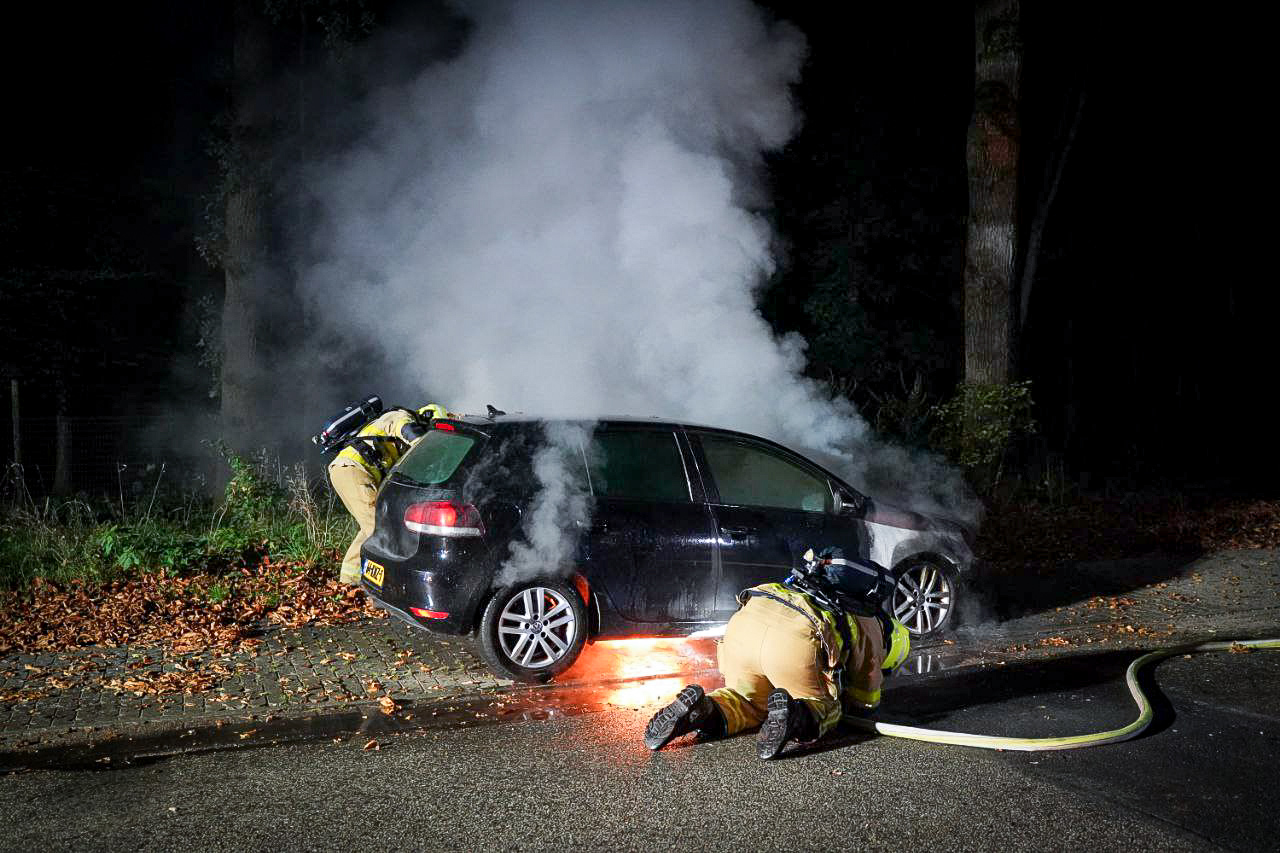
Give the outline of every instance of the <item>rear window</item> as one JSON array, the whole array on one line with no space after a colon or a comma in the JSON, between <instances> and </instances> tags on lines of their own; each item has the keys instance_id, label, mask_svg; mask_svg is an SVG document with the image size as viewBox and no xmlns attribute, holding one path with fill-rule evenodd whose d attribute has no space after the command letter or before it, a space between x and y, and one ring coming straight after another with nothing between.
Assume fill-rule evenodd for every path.
<instances>
[{"instance_id":1,"label":"rear window","mask_svg":"<svg viewBox=\"0 0 1280 853\"><path fill-rule=\"evenodd\" d=\"M401 461L396 469L397 473L423 485L442 484L452 476L475 443L475 438L455 432L434 429L427 432Z\"/></svg>"},{"instance_id":2,"label":"rear window","mask_svg":"<svg viewBox=\"0 0 1280 853\"><path fill-rule=\"evenodd\" d=\"M674 433L667 431L622 430L614 432L596 432L592 441L590 473L592 490L596 496L604 497L673 502L689 502L691 498L686 474Z\"/></svg>"}]
</instances>

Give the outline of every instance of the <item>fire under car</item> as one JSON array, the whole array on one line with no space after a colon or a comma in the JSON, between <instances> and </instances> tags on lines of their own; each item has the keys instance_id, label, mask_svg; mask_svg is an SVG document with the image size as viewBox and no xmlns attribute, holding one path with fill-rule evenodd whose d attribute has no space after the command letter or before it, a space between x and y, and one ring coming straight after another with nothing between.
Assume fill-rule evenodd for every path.
<instances>
[{"instance_id":1,"label":"fire under car","mask_svg":"<svg viewBox=\"0 0 1280 853\"><path fill-rule=\"evenodd\" d=\"M969 563L966 531L956 523L879 504L810 459L769 440L740 432L658 419L612 418L585 423L501 415L438 420L388 475L377 499L375 531L362 549L362 586L380 607L420 629L475 636L489 665L500 675L525 683L547 681L570 667L587 641L606 638L714 635L736 610L739 590L785 577L809 547L833 546L892 569L898 585L885 607L917 637L941 632L952 621ZM559 454L549 468L541 453L549 447ZM548 485L548 471L564 481Z\"/></svg>"}]
</instances>

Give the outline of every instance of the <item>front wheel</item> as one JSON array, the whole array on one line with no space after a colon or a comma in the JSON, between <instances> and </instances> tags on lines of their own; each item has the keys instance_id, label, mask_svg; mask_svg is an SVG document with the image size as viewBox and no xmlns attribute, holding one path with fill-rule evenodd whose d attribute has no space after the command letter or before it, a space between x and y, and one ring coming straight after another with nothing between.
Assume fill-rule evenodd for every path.
<instances>
[{"instance_id":1,"label":"front wheel","mask_svg":"<svg viewBox=\"0 0 1280 853\"><path fill-rule=\"evenodd\" d=\"M482 649L489 665L499 675L526 683L543 683L567 670L574 662L583 648L588 628L585 606L575 587L562 580L536 580L500 589L485 608L479 628Z\"/></svg>"},{"instance_id":2,"label":"front wheel","mask_svg":"<svg viewBox=\"0 0 1280 853\"><path fill-rule=\"evenodd\" d=\"M939 632L951 622L955 611L957 587L954 574L950 567L935 559L922 558L910 560L899 572L897 584L886 609L892 616L906 627L912 637L922 637Z\"/></svg>"}]
</instances>

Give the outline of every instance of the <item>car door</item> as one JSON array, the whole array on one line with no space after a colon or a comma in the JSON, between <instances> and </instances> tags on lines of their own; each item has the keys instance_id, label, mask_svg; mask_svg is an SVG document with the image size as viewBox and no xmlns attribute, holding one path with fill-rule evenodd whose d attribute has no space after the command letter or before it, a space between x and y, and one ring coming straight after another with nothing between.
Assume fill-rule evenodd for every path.
<instances>
[{"instance_id":1,"label":"car door","mask_svg":"<svg viewBox=\"0 0 1280 853\"><path fill-rule=\"evenodd\" d=\"M806 548L823 546L824 530L834 506L832 488L826 475L797 456L774 445L737 434L691 431L708 490L708 498L716 524L720 581L717 594L717 611L722 618L737 609L736 595L742 589L765 582L782 580L797 565Z\"/></svg>"},{"instance_id":2,"label":"car door","mask_svg":"<svg viewBox=\"0 0 1280 853\"><path fill-rule=\"evenodd\" d=\"M595 431L588 454L589 481L594 500L587 545L588 578L606 596L614 611L628 621L644 623L702 622L713 618L717 589L714 571L714 526L696 476L691 480L677 433L672 427L655 428L642 425L602 426Z\"/></svg>"}]
</instances>

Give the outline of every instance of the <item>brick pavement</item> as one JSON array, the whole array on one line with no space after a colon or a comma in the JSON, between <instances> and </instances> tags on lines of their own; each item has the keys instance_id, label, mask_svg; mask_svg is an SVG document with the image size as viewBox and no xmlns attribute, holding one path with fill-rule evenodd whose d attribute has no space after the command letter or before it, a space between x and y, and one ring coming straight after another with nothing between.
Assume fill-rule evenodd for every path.
<instances>
[{"instance_id":1,"label":"brick pavement","mask_svg":"<svg viewBox=\"0 0 1280 853\"><path fill-rule=\"evenodd\" d=\"M349 624L267 631L255 647L230 654L177 654L156 648L82 649L63 653L11 654L0 658L0 750L83 739L260 720L301 718L353 709L376 714L380 698L416 705L510 692L513 683L493 676L467 640L434 636L389 619L366 618ZM1043 603L1039 609L1000 621L976 619L949 638L919 645L922 656L938 654L945 667L991 663L1023 656L1047 656L1082 649L1149 648L1220 636L1280 636L1280 551L1225 551L1183 565L1157 559L1078 565L1057 581L1040 579L1036 583L1056 587L1056 596L1014 587L1000 593ZM211 688L190 693L138 693L145 682L175 672L178 685L195 670L211 679ZM671 657L684 673L705 672L712 663L713 648ZM574 670L579 685L602 676L587 663ZM641 675L671 674L665 662L662 673L634 669Z\"/></svg>"},{"instance_id":2,"label":"brick pavement","mask_svg":"<svg viewBox=\"0 0 1280 853\"><path fill-rule=\"evenodd\" d=\"M153 728L314 713L372 703L385 696L399 702L454 697L498 690L512 683L494 676L463 639L433 637L392 619L365 618L345 625L304 627L298 630L268 630L253 649L223 654L180 654L160 648L81 649L62 653L14 654L0 658L0 748L29 744L51 736L131 727ZM193 671L212 677L212 688L189 693L144 693L146 681L170 672L186 676Z\"/></svg>"}]
</instances>

